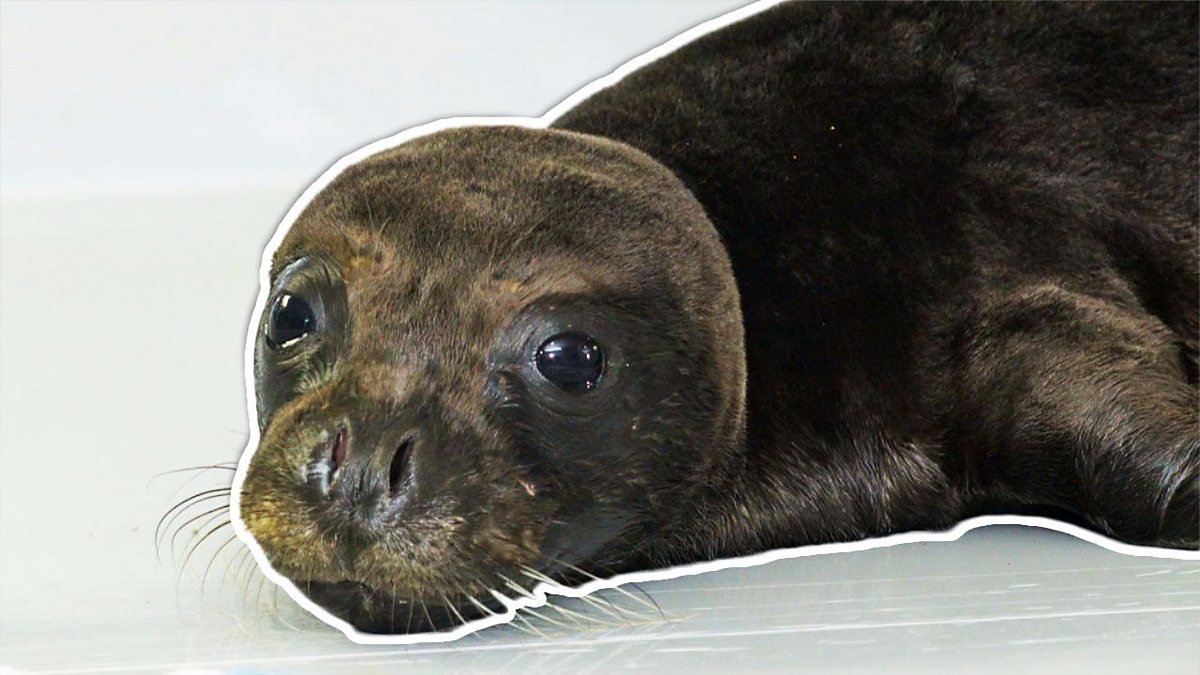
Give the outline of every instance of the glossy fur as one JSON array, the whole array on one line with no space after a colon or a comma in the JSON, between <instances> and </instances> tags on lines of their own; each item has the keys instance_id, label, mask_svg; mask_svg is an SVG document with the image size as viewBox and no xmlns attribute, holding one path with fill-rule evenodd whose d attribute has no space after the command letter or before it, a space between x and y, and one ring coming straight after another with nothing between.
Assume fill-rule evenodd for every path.
<instances>
[{"instance_id":1,"label":"glossy fur","mask_svg":"<svg viewBox=\"0 0 1200 675\"><path fill-rule=\"evenodd\" d=\"M548 130L484 127L446 131L379 154L342 173L302 214L275 255L275 289L300 283L327 311L323 332L285 355L259 342L256 363L262 439L243 487L243 519L277 568L362 629L400 632L450 626L484 612L489 589L531 585L537 573L566 579L789 546L943 527L979 513L1044 513L1076 521L1126 542L1195 549L1200 537L1200 412L1197 407L1198 293L1198 13L1196 4L907 4L786 3L699 39L580 104ZM567 327L594 335L609 351L609 368L594 392L559 392L530 369L530 346ZM331 474L326 459L337 429L350 430L346 464Z\"/></svg>"}]
</instances>

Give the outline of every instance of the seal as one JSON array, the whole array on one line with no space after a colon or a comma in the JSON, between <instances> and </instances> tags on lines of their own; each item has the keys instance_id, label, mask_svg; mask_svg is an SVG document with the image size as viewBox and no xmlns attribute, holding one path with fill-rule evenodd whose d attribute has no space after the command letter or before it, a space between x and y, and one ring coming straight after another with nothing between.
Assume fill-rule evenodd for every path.
<instances>
[{"instance_id":1,"label":"seal","mask_svg":"<svg viewBox=\"0 0 1200 675\"><path fill-rule=\"evenodd\" d=\"M1196 404L1200 308L1196 4L909 4L785 3L698 39L590 97L545 128L499 125L445 129L372 155L338 173L300 212L274 253L253 359L259 437L240 487L239 516L273 568L316 602L362 631L396 633L447 629L496 611L495 591L788 547L939 528L985 512L1052 514L1134 544L1196 549L1200 535L1200 419Z\"/></svg>"}]
</instances>

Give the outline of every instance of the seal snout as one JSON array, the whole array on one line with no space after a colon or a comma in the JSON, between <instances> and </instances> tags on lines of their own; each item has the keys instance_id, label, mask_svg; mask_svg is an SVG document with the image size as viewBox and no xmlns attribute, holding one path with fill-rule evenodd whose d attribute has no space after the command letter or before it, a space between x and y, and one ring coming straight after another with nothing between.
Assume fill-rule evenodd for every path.
<instances>
[{"instance_id":1,"label":"seal snout","mask_svg":"<svg viewBox=\"0 0 1200 675\"><path fill-rule=\"evenodd\" d=\"M353 432L349 423L338 423L327 435L326 441L318 445L314 452L314 470L308 472L308 480L328 502L330 508L364 529L371 529L380 524L379 520L398 514L412 498L416 483L413 473L413 455L422 436L420 429L411 429L399 434Z\"/></svg>"}]
</instances>

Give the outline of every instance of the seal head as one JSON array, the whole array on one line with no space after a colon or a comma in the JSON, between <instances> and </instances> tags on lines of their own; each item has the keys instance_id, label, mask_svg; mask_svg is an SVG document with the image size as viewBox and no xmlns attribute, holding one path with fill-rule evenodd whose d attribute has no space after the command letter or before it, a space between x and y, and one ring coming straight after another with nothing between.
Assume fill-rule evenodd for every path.
<instances>
[{"instance_id":1,"label":"seal head","mask_svg":"<svg viewBox=\"0 0 1200 675\"><path fill-rule=\"evenodd\" d=\"M729 472L739 453L745 418L745 358L737 291L727 254L700 204L667 168L628 145L575 132L515 127L464 127L418 138L350 166L313 199L289 230L272 261L270 294L255 344L256 401L261 434L243 485L240 516L273 565L309 596L362 631L409 632L450 627L492 611L496 592L515 594L547 577L566 582L668 559L672 538L700 493Z\"/></svg>"}]
</instances>

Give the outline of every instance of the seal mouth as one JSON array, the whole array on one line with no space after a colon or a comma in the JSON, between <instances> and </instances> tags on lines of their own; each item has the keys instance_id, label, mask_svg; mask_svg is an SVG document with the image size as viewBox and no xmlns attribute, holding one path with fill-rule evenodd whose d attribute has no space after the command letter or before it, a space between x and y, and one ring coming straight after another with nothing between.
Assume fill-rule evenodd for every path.
<instances>
[{"instance_id":1,"label":"seal mouth","mask_svg":"<svg viewBox=\"0 0 1200 675\"><path fill-rule=\"evenodd\" d=\"M504 608L496 598L480 598L464 604L432 603L416 598L402 596L378 590L362 582L344 580L339 582L297 581L296 586L309 598L335 616L348 622L361 632L383 634L435 632L453 629L466 623L504 612Z\"/></svg>"}]
</instances>

